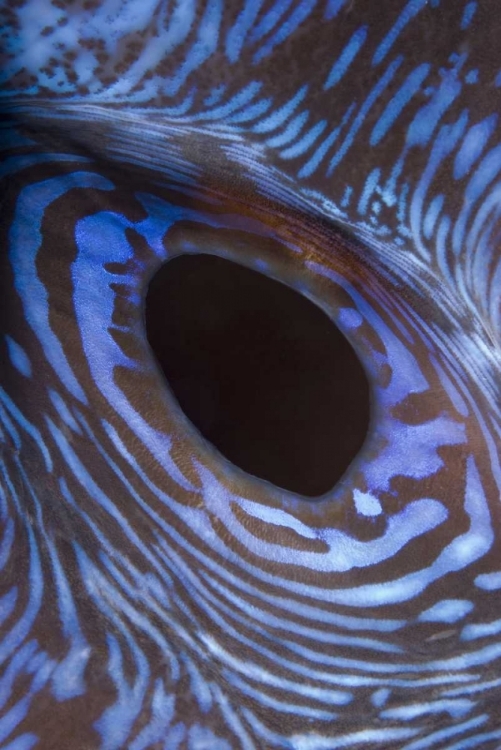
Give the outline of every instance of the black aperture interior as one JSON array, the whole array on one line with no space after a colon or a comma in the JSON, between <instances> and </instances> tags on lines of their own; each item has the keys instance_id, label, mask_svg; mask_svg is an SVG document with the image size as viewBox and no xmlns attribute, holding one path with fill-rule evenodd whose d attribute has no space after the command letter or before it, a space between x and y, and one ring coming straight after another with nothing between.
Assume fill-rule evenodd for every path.
<instances>
[{"instance_id":1,"label":"black aperture interior","mask_svg":"<svg viewBox=\"0 0 501 750\"><path fill-rule=\"evenodd\" d=\"M204 436L231 462L245 471L283 488L311 497L319 496L332 488L361 448L369 424L369 386L360 362L346 339L321 309L293 289L260 273L216 256L200 254L178 256L163 266L152 279L147 294L145 311L148 340L173 392L185 414Z\"/></svg>"}]
</instances>

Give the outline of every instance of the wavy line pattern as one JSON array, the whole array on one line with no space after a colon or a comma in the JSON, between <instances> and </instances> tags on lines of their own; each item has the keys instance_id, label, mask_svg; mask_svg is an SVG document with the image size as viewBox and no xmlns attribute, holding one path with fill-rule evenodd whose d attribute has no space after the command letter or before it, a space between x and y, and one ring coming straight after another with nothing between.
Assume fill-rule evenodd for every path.
<instances>
[{"instance_id":1,"label":"wavy line pattern","mask_svg":"<svg viewBox=\"0 0 501 750\"><path fill-rule=\"evenodd\" d=\"M2 179L0 305L0 745L3 750L62 747L142 750L396 748L403 750L501 748L500 390L501 318L499 79L494 42L500 31L495 2L392 0L384 5L343 0L147 0L9 2L2 8ZM255 478L226 462L188 423L167 388L146 341L142 306L149 279L170 257L200 252L220 255L283 281L318 304L352 343L371 384L372 422L364 446L337 487L314 502Z\"/></svg>"}]
</instances>

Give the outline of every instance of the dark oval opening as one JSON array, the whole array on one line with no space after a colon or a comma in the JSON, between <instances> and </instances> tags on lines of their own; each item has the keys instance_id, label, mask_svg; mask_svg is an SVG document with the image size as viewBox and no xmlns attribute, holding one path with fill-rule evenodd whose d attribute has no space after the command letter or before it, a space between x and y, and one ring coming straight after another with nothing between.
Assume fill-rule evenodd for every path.
<instances>
[{"instance_id":1,"label":"dark oval opening","mask_svg":"<svg viewBox=\"0 0 501 750\"><path fill-rule=\"evenodd\" d=\"M247 472L288 490L311 497L322 495L334 486L359 451L366 436L369 423L369 385L361 364L350 344L322 310L293 289L258 272L219 257L201 254L178 256L164 265L151 280L147 294L145 313L148 340L173 392L185 414L204 436L231 462Z\"/></svg>"}]
</instances>

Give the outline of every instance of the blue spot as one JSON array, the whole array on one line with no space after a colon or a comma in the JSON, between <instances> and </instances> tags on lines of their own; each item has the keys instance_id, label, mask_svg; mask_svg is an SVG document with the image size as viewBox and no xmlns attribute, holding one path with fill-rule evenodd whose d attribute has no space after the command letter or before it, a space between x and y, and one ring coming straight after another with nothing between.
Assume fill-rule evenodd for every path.
<instances>
[{"instance_id":1,"label":"blue spot","mask_svg":"<svg viewBox=\"0 0 501 750\"><path fill-rule=\"evenodd\" d=\"M81 433L80 427L75 420L68 407L60 395L55 390L49 390L49 395L54 406L62 420L74 431L78 433Z\"/></svg>"},{"instance_id":2,"label":"blue spot","mask_svg":"<svg viewBox=\"0 0 501 750\"><path fill-rule=\"evenodd\" d=\"M350 186L346 186L345 191L343 197L341 201L341 207L344 208L348 207L350 202L353 191L353 188Z\"/></svg>"},{"instance_id":3,"label":"blue spot","mask_svg":"<svg viewBox=\"0 0 501 750\"><path fill-rule=\"evenodd\" d=\"M439 602L420 614L418 619L422 622L443 622L452 624L463 618L473 609L473 605L470 601L457 599L447 599Z\"/></svg>"},{"instance_id":4,"label":"blue spot","mask_svg":"<svg viewBox=\"0 0 501 750\"><path fill-rule=\"evenodd\" d=\"M402 187L398 198L397 211L397 217L399 221L403 224L405 224L407 205L408 201L409 187L408 183L405 183Z\"/></svg>"},{"instance_id":5,"label":"blue spot","mask_svg":"<svg viewBox=\"0 0 501 750\"><path fill-rule=\"evenodd\" d=\"M425 146L430 139L437 125L442 117L460 93L461 85L452 73L444 77L440 86L426 105L420 109L414 118L409 128L407 138L407 142L409 146Z\"/></svg>"},{"instance_id":6,"label":"blue spot","mask_svg":"<svg viewBox=\"0 0 501 750\"><path fill-rule=\"evenodd\" d=\"M66 657L57 667L53 672L52 679L53 685L51 690L58 701L65 701L85 693L86 687L83 676L89 659L91 649L87 645L85 641L77 639Z\"/></svg>"},{"instance_id":7,"label":"blue spot","mask_svg":"<svg viewBox=\"0 0 501 750\"><path fill-rule=\"evenodd\" d=\"M453 718L460 718L472 710L475 704L470 699L444 699L440 700L433 700L428 702L416 703L392 707L382 712L381 718L404 721L408 721L423 715L447 712ZM418 743L411 743L411 746L424 748L419 740Z\"/></svg>"},{"instance_id":8,"label":"blue spot","mask_svg":"<svg viewBox=\"0 0 501 750\"><path fill-rule=\"evenodd\" d=\"M464 627L461 633L461 639L467 641L481 638L492 637L501 633L501 620L497 620L488 622L475 623Z\"/></svg>"},{"instance_id":9,"label":"blue spot","mask_svg":"<svg viewBox=\"0 0 501 750\"><path fill-rule=\"evenodd\" d=\"M405 27L412 19L416 15L426 6L427 0L410 0L391 29L378 47L373 58L373 64L378 64L383 60L402 31Z\"/></svg>"},{"instance_id":10,"label":"blue spot","mask_svg":"<svg viewBox=\"0 0 501 750\"><path fill-rule=\"evenodd\" d=\"M372 694L371 699L372 704L377 708L381 708L386 702L389 696L391 691L387 688L382 688L377 690Z\"/></svg>"},{"instance_id":11,"label":"blue spot","mask_svg":"<svg viewBox=\"0 0 501 750\"><path fill-rule=\"evenodd\" d=\"M353 493L353 497L357 513L364 516L373 517L380 515L382 512L381 504L378 498L369 493L365 493L355 489Z\"/></svg>"},{"instance_id":12,"label":"blue spot","mask_svg":"<svg viewBox=\"0 0 501 750\"><path fill-rule=\"evenodd\" d=\"M494 114L470 128L465 137L455 160L453 173L454 179L461 179L467 175L476 161L480 156L496 126L498 118L496 114Z\"/></svg>"},{"instance_id":13,"label":"blue spot","mask_svg":"<svg viewBox=\"0 0 501 750\"><path fill-rule=\"evenodd\" d=\"M213 106L220 101L223 94L226 89L226 85L221 85L212 89L211 93L204 99L204 104L207 106Z\"/></svg>"},{"instance_id":14,"label":"blue spot","mask_svg":"<svg viewBox=\"0 0 501 750\"><path fill-rule=\"evenodd\" d=\"M32 374L32 370L30 361L24 349L15 341L10 336L6 335L5 338L7 345L10 358L12 363L21 374L29 378Z\"/></svg>"},{"instance_id":15,"label":"blue spot","mask_svg":"<svg viewBox=\"0 0 501 750\"><path fill-rule=\"evenodd\" d=\"M476 69L471 69L473 70L469 71L465 77L465 82L468 84L474 84L478 83L478 70Z\"/></svg>"},{"instance_id":16,"label":"blue spot","mask_svg":"<svg viewBox=\"0 0 501 750\"><path fill-rule=\"evenodd\" d=\"M334 64L324 85L324 90L328 90L339 82L346 72L363 45L367 36L367 26L362 26L353 35L339 56L335 64Z\"/></svg>"},{"instance_id":17,"label":"blue spot","mask_svg":"<svg viewBox=\"0 0 501 750\"><path fill-rule=\"evenodd\" d=\"M12 613L15 607L18 595L17 587L12 587L10 591L0 598L0 626L4 623ZM8 527L12 530L13 526L12 520ZM4 546L6 542L2 541L2 546ZM4 568L3 564L1 567Z\"/></svg>"},{"instance_id":18,"label":"blue spot","mask_svg":"<svg viewBox=\"0 0 501 750\"><path fill-rule=\"evenodd\" d=\"M268 273L269 269L269 263L263 259L262 258L258 258L254 260L254 267L260 272L265 274Z\"/></svg>"},{"instance_id":19,"label":"blue spot","mask_svg":"<svg viewBox=\"0 0 501 750\"><path fill-rule=\"evenodd\" d=\"M425 63L415 69L407 78L388 104L374 127L370 137L370 146L377 145L386 134L401 112L419 90L423 82L429 73L430 65Z\"/></svg>"},{"instance_id":20,"label":"blue spot","mask_svg":"<svg viewBox=\"0 0 501 750\"><path fill-rule=\"evenodd\" d=\"M477 8L477 2L469 2L465 6L461 23L461 29L464 30L469 26L472 20Z\"/></svg>"},{"instance_id":21,"label":"blue spot","mask_svg":"<svg viewBox=\"0 0 501 750\"><path fill-rule=\"evenodd\" d=\"M347 0L328 0L327 6L325 12L324 17L326 20L330 20L337 16L342 7L346 4Z\"/></svg>"},{"instance_id":22,"label":"blue spot","mask_svg":"<svg viewBox=\"0 0 501 750\"><path fill-rule=\"evenodd\" d=\"M226 122L234 124L235 123L248 122L256 119L265 113L271 105L272 101L271 99L263 99L233 115L226 118Z\"/></svg>"},{"instance_id":23,"label":"blue spot","mask_svg":"<svg viewBox=\"0 0 501 750\"><path fill-rule=\"evenodd\" d=\"M424 236L428 239L430 239L433 233L436 223L444 202L444 194L439 194L432 201L425 216L423 224L423 230Z\"/></svg>"},{"instance_id":24,"label":"blue spot","mask_svg":"<svg viewBox=\"0 0 501 750\"><path fill-rule=\"evenodd\" d=\"M378 184L381 173L380 169L376 167L369 175L366 180L364 188L358 204L358 212L362 215L364 215L368 207L368 203Z\"/></svg>"},{"instance_id":25,"label":"blue spot","mask_svg":"<svg viewBox=\"0 0 501 750\"><path fill-rule=\"evenodd\" d=\"M491 572L492 573L479 574L475 579L475 585L480 588L487 591L495 591L501 589L501 571Z\"/></svg>"},{"instance_id":26,"label":"blue spot","mask_svg":"<svg viewBox=\"0 0 501 750\"><path fill-rule=\"evenodd\" d=\"M349 330L358 328L363 322L363 318L361 314L356 310L352 308L341 308L338 315L337 321L341 328L349 329Z\"/></svg>"}]
</instances>

